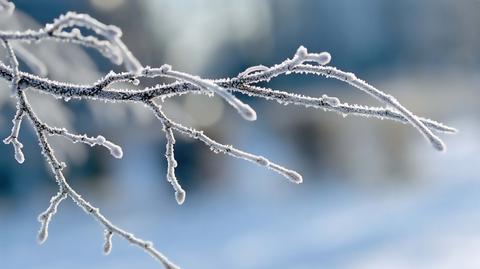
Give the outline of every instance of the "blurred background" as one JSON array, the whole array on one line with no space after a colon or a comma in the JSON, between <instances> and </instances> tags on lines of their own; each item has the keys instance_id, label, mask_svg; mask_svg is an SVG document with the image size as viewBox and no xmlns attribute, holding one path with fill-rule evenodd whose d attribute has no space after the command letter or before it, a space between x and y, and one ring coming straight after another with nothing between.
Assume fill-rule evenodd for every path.
<instances>
[{"instance_id":1,"label":"blurred background","mask_svg":"<svg viewBox=\"0 0 480 269\"><path fill-rule=\"evenodd\" d=\"M314 269L476 268L480 268L480 140L480 105L480 0L339 0L335 1L227 0L88 0L17 0L14 17L0 17L0 29L36 29L68 10L88 13L99 20L122 28L125 42L144 65L157 66L169 62L175 69L209 78L232 77L252 65L272 65L292 56L300 44L313 52L328 51L333 55L332 65L358 76L392 95L418 115L441 121L460 130L456 135L441 135L449 147L446 153L436 152L413 127L393 122L342 115L239 96L258 111L257 122L246 122L220 99L188 95L167 100L163 105L171 117L187 125L203 130L216 140L267 157L304 175L304 184L294 185L275 173L240 160L213 153L201 143L177 134L175 149L178 164L177 175L187 194L185 205L177 206L170 184L166 181L165 140L159 123L143 106L74 100L67 102L33 92L29 94L34 109L46 122L92 135L102 134L123 147L124 156L122 160L113 159L105 149L70 143L62 139L51 139L60 158L69 164L66 174L71 185L115 223L140 237L153 241L158 249L183 268L259 268ZM160 268L159 264L139 249L116 237L109 258L102 255L103 229L69 200L63 202L51 224L49 240L41 247L35 242L38 229L37 215L47 208L50 197L58 191L41 155L29 124L25 123L20 134L27 160L21 166L15 162L11 145L0 145L0 268ZM46 63L49 78L78 83L92 83L112 69L122 71L121 67L113 66L95 51L68 44L44 43L24 46ZM314 96L326 94L350 103L378 105L373 99L343 83L315 76L289 76L273 79L268 86ZM15 104L10 97L7 82L0 83L0 134L2 138L9 135ZM30 71L22 62L22 70Z\"/></svg>"}]
</instances>

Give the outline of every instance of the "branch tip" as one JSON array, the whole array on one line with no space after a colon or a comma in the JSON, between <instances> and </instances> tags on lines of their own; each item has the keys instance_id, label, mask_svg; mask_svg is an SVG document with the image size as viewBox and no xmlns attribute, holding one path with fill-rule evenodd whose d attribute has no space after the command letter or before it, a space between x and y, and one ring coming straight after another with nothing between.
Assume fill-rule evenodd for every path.
<instances>
[{"instance_id":1,"label":"branch tip","mask_svg":"<svg viewBox=\"0 0 480 269\"><path fill-rule=\"evenodd\" d=\"M175 197L178 204L181 205L184 203L186 195L185 191L182 189L180 189L175 192Z\"/></svg>"}]
</instances>

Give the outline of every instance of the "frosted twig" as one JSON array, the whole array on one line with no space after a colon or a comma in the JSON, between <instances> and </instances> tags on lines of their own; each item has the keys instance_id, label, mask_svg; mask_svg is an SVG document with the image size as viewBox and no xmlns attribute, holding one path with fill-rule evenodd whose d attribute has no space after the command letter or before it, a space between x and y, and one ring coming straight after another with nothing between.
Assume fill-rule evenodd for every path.
<instances>
[{"instance_id":1,"label":"frosted twig","mask_svg":"<svg viewBox=\"0 0 480 269\"><path fill-rule=\"evenodd\" d=\"M64 128L52 127L40 120L28 102L26 91L35 90L61 98L76 98L128 103L140 103L148 106L161 123L166 139L167 180L173 185L177 202L181 205L185 200L185 193L175 175L176 161L174 155L175 131L201 141L215 153L222 153L258 164L282 175L294 183L302 183L302 176L296 172L274 163L264 157L246 152L229 145L222 144L205 135L202 131L187 127L168 118L159 106L153 101L158 98L174 97L189 93L215 94L222 98L239 112L247 120L256 120L257 114L252 108L235 97L234 92L284 103L323 109L343 114L394 120L413 125L438 149L445 149L443 142L430 131L453 133L457 130L435 121L414 115L394 98L359 79L353 74L325 65L330 62L332 56L328 52L310 53L302 45L292 58L272 67L260 65L250 67L233 78L211 80L173 70L169 65L163 65L157 68L145 67L138 61L121 39L122 33L118 27L105 24L87 15L69 12L38 30L12 31L0 31L0 39L5 46L9 59L8 65L0 61L0 77L12 83L12 90L17 101L17 105L11 133L3 142L14 145L15 159L21 164L25 159L21 149L23 145L17 140L24 116L31 122L39 143L41 150L55 177L59 190L52 198L48 207L39 217L41 228L38 237L40 244L47 239L49 225L61 202L68 197L103 226L105 233L104 253L109 254L112 248L112 238L114 234L139 247L162 263L168 269L179 268L153 247L152 243L138 238L115 225L102 214L100 210L81 197L68 183L63 173L66 164L57 159L47 137L52 136L62 136L75 143L79 142L92 146L98 145L107 148L113 157L120 158L124 155L121 148L101 135L93 137L73 133ZM71 42L96 49L115 64L123 63L127 71L122 73L110 72L93 84L81 85L57 81L20 71L16 53L20 56L33 72L39 74L46 74L45 66L37 58L20 45L12 48L10 42L39 42L47 39L64 42ZM293 73L309 73L337 79L346 82L381 101L388 107L369 107L344 103L337 98L324 95L320 97L312 97L260 87L254 84L261 82L268 82L275 76ZM111 85L120 82L129 82L138 86L141 78L167 77L175 79L173 83L138 89L118 89ZM6 0L0 0L0 11L13 10L14 5ZM80 27L93 31L94 35L82 35Z\"/></svg>"},{"instance_id":2,"label":"frosted twig","mask_svg":"<svg viewBox=\"0 0 480 269\"><path fill-rule=\"evenodd\" d=\"M175 139L171 127L167 127L164 123L164 131L166 134L166 154L165 154L167 161L167 179L172 185L175 191L175 195L177 203L181 205L185 200L185 192L182 188L177 179L175 173L175 169L177 166L177 162L174 156L174 149Z\"/></svg>"},{"instance_id":3,"label":"frosted twig","mask_svg":"<svg viewBox=\"0 0 480 269\"><path fill-rule=\"evenodd\" d=\"M263 65L256 65L258 66L253 66L248 68L244 71L238 74L238 75L236 76L240 78L245 76L251 74L258 72L264 71L268 70L268 67Z\"/></svg>"},{"instance_id":4,"label":"frosted twig","mask_svg":"<svg viewBox=\"0 0 480 269\"><path fill-rule=\"evenodd\" d=\"M11 144L14 148L14 154L15 158L18 163L23 163L25 159L24 155L22 151L23 145L21 142L19 142L18 138L20 127L24 113L22 109L18 109L15 115L13 121L12 119L13 125L12 130L10 135L2 141L6 144Z\"/></svg>"},{"instance_id":5,"label":"frosted twig","mask_svg":"<svg viewBox=\"0 0 480 269\"><path fill-rule=\"evenodd\" d=\"M34 127L40 145L42 149L42 153L47 160L54 174L60 190L58 194L52 198L50 205L46 211L39 216L39 220L43 223L39 235L39 241L42 242L46 240L48 233L48 225L59 204L64 198L63 193L67 195L81 208L88 214L89 214L105 227L105 229L120 236L130 242L130 243L139 247L162 263L166 269L177 269L178 267L170 261L164 255L154 248L152 243L138 238L132 234L118 227L112 223L105 217L101 214L99 209L93 206L85 200L69 185L64 177L62 170L65 168L65 164L58 161L55 156L53 151L45 135L46 131L44 123L40 121L29 105L24 92L19 92L19 98L24 107L27 114ZM105 143L101 137L97 142L101 143Z\"/></svg>"},{"instance_id":6,"label":"frosted twig","mask_svg":"<svg viewBox=\"0 0 480 269\"><path fill-rule=\"evenodd\" d=\"M352 105L346 103L342 103L336 97L327 97L331 100L326 100L325 95L321 98L317 98L296 94L245 84L244 84L236 88L231 88L231 90L241 93L270 100L275 100L283 105L291 104L314 108L321 108L323 109L337 112L343 115L352 115L366 117L372 117L380 119L387 119L397 121L404 123L409 123L407 119L400 113L390 108L373 107L361 106L356 104ZM457 133L456 129L435 121L421 117L417 117L420 121L428 127L438 132L449 133Z\"/></svg>"},{"instance_id":7,"label":"frosted twig","mask_svg":"<svg viewBox=\"0 0 480 269\"><path fill-rule=\"evenodd\" d=\"M24 155L22 151L23 145L18 139L20 127L24 113L22 105L17 101L17 111L12 121L13 125L11 133L8 137L2 141L6 144L12 144L14 148L15 158L19 164L23 163L25 159ZM19 80L18 61L12 48L8 41L4 40L3 39L3 43L7 51L12 69L12 75L11 86L13 94L19 90L18 84Z\"/></svg>"},{"instance_id":8,"label":"frosted twig","mask_svg":"<svg viewBox=\"0 0 480 269\"><path fill-rule=\"evenodd\" d=\"M96 137L90 137L86 135L80 135L71 133L64 128L56 128L45 125L45 131L52 135L62 136L70 140L74 143L81 142L79 143L84 143L92 147L96 145L102 146L108 149L113 157L118 158L122 158L123 154L122 148L108 140L104 136L100 135Z\"/></svg>"},{"instance_id":9,"label":"frosted twig","mask_svg":"<svg viewBox=\"0 0 480 269\"><path fill-rule=\"evenodd\" d=\"M59 191L56 195L51 198L49 207L42 213L38 216L38 220L41 224L41 227L38 234L38 242L41 244L45 242L48 237L48 230L50 222L54 214L56 214L59 205L63 200L67 198L67 193L61 186Z\"/></svg>"},{"instance_id":10,"label":"frosted twig","mask_svg":"<svg viewBox=\"0 0 480 269\"><path fill-rule=\"evenodd\" d=\"M71 199L88 214L89 214L105 227L105 229L120 236L128 241L132 244L141 248L146 252L158 260L168 269L175 269L179 268L167 259L164 255L154 248L152 243L138 238L132 234L120 228L113 224L101 214L99 209L93 206L85 200L73 189L72 189L63 176L62 170L63 168L55 158L47 140L44 134L37 131L37 135L43 148L43 153L49 161L52 170L56 175L57 182L62 190L62 187ZM55 207L55 199L54 198L48 208Z\"/></svg>"},{"instance_id":11,"label":"frosted twig","mask_svg":"<svg viewBox=\"0 0 480 269\"><path fill-rule=\"evenodd\" d=\"M5 47L7 51L8 59L9 57L10 64L12 67L12 78L11 83L12 93L16 92L19 86L19 79L20 81L19 72L19 64L16 56L11 45L10 45L9 41L5 40L2 40Z\"/></svg>"},{"instance_id":12,"label":"frosted twig","mask_svg":"<svg viewBox=\"0 0 480 269\"><path fill-rule=\"evenodd\" d=\"M118 27L111 25L106 25L86 14L78 14L74 12L68 12L54 20L53 23L47 25L43 28L37 31L29 30L22 32L10 32L0 31L0 39L9 40L25 41L27 42L36 41L36 42L47 39L53 39L59 41L70 42L93 48L97 50L116 64L124 63L126 69L133 72L139 72L142 67L140 63L128 49L126 45L121 40L122 32ZM106 40L101 40L94 36L83 36L79 29L74 27L83 27L91 30L102 37ZM73 28L70 32L64 31L65 28Z\"/></svg>"},{"instance_id":13,"label":"frosted twig","mask_svg":"<svg viewBox=\"0 0 480 269\"><path fill-rule=\"evenodd\" d=\"M111 72L97 83L90 85L78 85L51 80L44 78L40 78L24 72L20 72L24 86L29 86L37 90L59 97L73 97L93 99L100 99L105 101L118 102L141 102L158 97L172 97L192 92L203 91L198 86L183 82L177 82L165 85L159 85L141 90L121 89L115 89L103 90L109 85L118 81L136 81L141 75L130 73L122 73L118 74ZM280 101L282 97L279 98L275 97L277 93L268 90L259 92L249 87L254 82L240 78L234 78L213 81L217 84L232 91L237 91L249 95L254 95L258 97ZM409 122L403 115L389 108L375 107L362 107L362 109L353 111L347 108L341 112L345 114L354 113L358 116L369 116L406 122ZM442 124L432 120L426 125L436 131L451 133L455 133L456 129ZM7 80L12 80L12 70L0 62L0 76ZM271 78L256 78L257 82L269 80Z\"/></svg>"},{"instance_id":14,"label":"frosted twig","mask_svg":"<svg viewBox=\"0 0 480 269\"><path fill-rule=\"evenodd\" d=\"M270 169L282 175L294 183L302 183L302 176L295 171L287 169L280 165L271 162L263 156L259 156L237 149L230 145L224 145L219 143L207 136L201 131L186 127L169 119L162 111L161 108L152 101L147 101L146 103L153 111L156 116L164 125L188 136L201 141L205 144L215 153L222 153L252 162Z\"/></svg>"},{"instance_id":15,"label":"frosted twig","mask_svg":"<svg viewBox=\"0 0 480 269\"><path fill-rule=\"evenodd\" d=\"M444 151L446 148L443 142L435 135L431 131L428 127L424 124L411 112L399 103L396 98L379 90L362 80L357 78L354 74L344 72L333 67L301 65L294 68L296 73L311 73L323 75L344 81L357 88L365 92L386 104L391 106L399 112L414 126L424 135L437 150Z\"/></svg>"},{"instance_id":16,"label":"frosted twig","mask_svg":"<svg viewBox=\"0 0 480 269\"><path fill-rule=\"evenodd\" d=\"M423 134L437 150L444 151L445 147L444 143L425 126L415 115L399 103L394 97L379 90L362 80L357 78L353 73L345 72L334 67L324 66L320 66L328 63L332 57L327 53L313 54L309 53L302 45L291 60L289 59L264 71L238 78L241 82L250 84L262 81L268 81L272 78L282 74L288 74L292 72L303 74L304 73L310 73L324 76L328 78L331 77L346 82L379 100L385 104L391 106L404 116L407 120ZM319 66L308 65L302 63L311 61L317 62Z\"/></svg>"},{"instance_id":17,"label":"frosted twig","mask_svg":"<svg viewBox=\"0 0 480 269\"><path fill-rule=\"evenodd\" d=\"M47 26L47 31L54 32L60 31L66 27L71 27L80 26L95 31L95 33L107 39L114 49L118 50L120 54L114 63L118 64L124 62L125 67L128 71L139 72L143 66L139 62L133 55L127 47L121 40L122 32L118 27L111 25L106 25L93 18L87 14L78 14L74 12L69 12L55 20L53 24Z\"/></svg>"},{"instance_id":18,"label":"frosted twig","mask_svg":"<svg viewBox=\"0 0 480 269\"><path fill-rule=\"evenodd\" d=\"M245 104L224 88L218 85L211 81L203 79L197 76L193 76L188 74L172 70L170 65L164 65L159 68L151 68L147 67L142 71L142 75L150 77L163 76L169 77L183 81L185 81L197 86L205 90L209 91L209 90L218 95L227 101L231 106L235 108L242 117L247 120L252 121L256 120L256 113L249 105Z\"/></svg>"}]
</instances>

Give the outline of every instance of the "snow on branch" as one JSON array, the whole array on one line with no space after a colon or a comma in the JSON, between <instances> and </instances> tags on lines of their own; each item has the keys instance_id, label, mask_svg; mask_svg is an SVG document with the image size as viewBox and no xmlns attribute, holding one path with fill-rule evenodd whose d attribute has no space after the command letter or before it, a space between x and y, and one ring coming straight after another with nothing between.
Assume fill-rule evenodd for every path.
<instances>
[{"instance_id":1,"label":"snow on branch","mask_svg":"<svg viewBox=\"0 0 480 269\"><path fill-rule=\"evenodd\" d=\"M53 149L48 140L48 136L61 136L75 143L83 143L93 147L97 145L108 149L113 157L122 159L123 153L121 148L101 135L94 137L72 133L66 129L47 125L36 114L30 105L27 94L30 91L39 91L60 98L68 99L72 97L112 102L139 103L149 108L162 125L166 140L167 180L173 187L178 204L184 204L186 193L174 174L177 164L174 154L175 136L177 132L203 142L213 153L221 153L257 164L278 173L293 183L301 183L303 179L300 174L273 162L264 157L243 151L232 146L219 143L200 131L173 121L166 116L161 106L157 104L157 100L192 93L200 93L219 96L229 104L246 120L253 121L257 118L256 112L233 94L239 93L276 101L283 104L290 104L336 112L341 114L392 120L412 125L438 150L445 150L445 145L434 132L445 133L455 133L456 129L435 121L415 115L401 104L396 98L377 89L354 75L326 65L331 61L331 56L328 52L310 53L301 45L292 58L270 67L259 65L250 67L235 77L215 80L210 80L174 70L168 65L162 65L158 68L142 66L121 39L122 33L118 27L105 24L87 15L68 12L41 29L21 31L0 31L0 37L8 57L8 63L0 62L0 78L10 82L12 92L17 104L11 134L4 140L4 144L13 144L15 159L22 164L25 159L18 137L24 117L31 122L39 143L40 149L51 169L59 188L58 193L53 196L48 207L38 218L41 224L38 239L41 244L47 239L49 225L60 203L67 198L72 199L86 214L90 215L103 226L105 233L104 254L111 252L113 235L118 236L139 247L162 263L168 269L179 268L153 247L153 243L140 239L115 225L96 208L78 194L68 183L63 173L66 164L58 160ZM40 42L46 40L74 43L97 50L115 64L123 64L127 72L120 73L110 72L96 82L90 85L79 85L44 78L19 70L17 55L28 59L24 62L39 73L46 74L45 66L31 53L22 47L21 43ZM371 107L342 103L338 98L325 95L313 97L257 86L261 82L268 82L275 77L293 73L312 74L340 80L369 95L381 102L385 107ZM140 89L116 88L111 85L118 82L129 82L135 85L139 85L141 78L170 77L176 82ZM12 12L15 5L5 0L0 0L0 12ZM81 29L90 29L93 35L82 35ZM12 48L11 42L17 42Z\"/></svg>"}]
</instances>

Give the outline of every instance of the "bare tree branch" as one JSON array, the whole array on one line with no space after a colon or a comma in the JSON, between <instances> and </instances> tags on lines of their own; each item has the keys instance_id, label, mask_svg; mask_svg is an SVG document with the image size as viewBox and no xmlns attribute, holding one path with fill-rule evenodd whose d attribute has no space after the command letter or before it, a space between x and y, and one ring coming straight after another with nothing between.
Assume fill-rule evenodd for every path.
<instances>
[{"instance_id":1,"label":"bare tree branch","mask_svg":"<svg viewBox=\"0 0 480 269\"><path fill-rule=\"evenodd\" d=\"M221 153L252 162L272 170L285 177L293 183L301 183L303 179L300 174L273 162L262 156L252 154L218 142L199 131L173 121L166 116L161 107L154 101L158 98L169 98L190 93L199 93L219 96L232 106L245 120L254 121L257 116L254 110L235 96L234 92L276 101L283 104L290 104L314 108L318 108L343 114L393 120L412 125L420 131L437 150L445 150L445 145L432 131L447 133L455 133L456 129L435 121L415 115L392 96L377 89L354 75L326 65L330 62L332 56L328 52L310 53L302 45L292 58L271 67L261 65L250 67L233 78L210 80L174 70L167 64L156 68L142 66L121 39L122 33L118 27L104 24L86 14L68 12L41 29L19 32L0 31L0 38L9 57L9 64L0 61L0 78L10 82L12 91L17 103L11 134L3 141L7 144L13 144L16 159L21 164L25 159L18 137L24 116L30 121L37 137L42 152L54 175L59 188L57 193L51 198L49 206L38 218L41 224L38 239L41 244L47 239L49 224L56 212L60 203L68 197L103 226L105 230L104 254L109 254L112 248L112 237L116 235L139 247L162 263L168 269L179 268L154 248L152 243L138 238L115 225L102 214L100 210L81 197L68 183L63 173L66 164L58 160L46 136L62 136L74 143L82 143L92 146L98 145L107 148L113 157L122 159L123 153L121 147L101 136L93 137L73 133L64 128L52 127L43 122L34 112L28 101L27 92L33 90L67 99L72 97L113 102L139 103L148 107L160 122L165 133L166 141L167 179L173 187L178 204L184 204L186 194L175 175L177 164L174 156L175 132L184 134L202 142L215 153ZM31 58L32 69L43 72L44 66L31 54L20 45L15 49L10 42L40 42L45 40L70 42L95 49L116 64L123 64L128 72L118 73L110 72L95 83L88 85L73 84L39 77L33 74L20 71L16 54ZM388 107L370 107L343 103L337 98L324 95L320 97L312 97L256 86L261 82L267 82L280 75L287 75L291 73L308 73L336 79L345 82L379 100ZM175 82L142 89L118 89L111 85L120 82L129 82L138 86L141 78L167 77L173 78ZM0 11L11 12L14 7L11 2L0 0ZM92 30L94 34L84 36L80 29Z\"/></svg>"}]
</instances>

